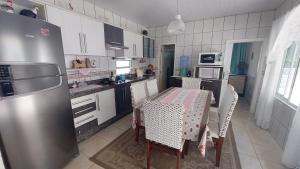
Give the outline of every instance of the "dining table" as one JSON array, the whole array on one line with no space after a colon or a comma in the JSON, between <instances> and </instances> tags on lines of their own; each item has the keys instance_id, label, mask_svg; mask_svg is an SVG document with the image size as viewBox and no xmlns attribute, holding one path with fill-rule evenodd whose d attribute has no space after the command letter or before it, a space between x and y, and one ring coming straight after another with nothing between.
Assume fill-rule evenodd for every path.
<instances>
[{"instance_id":1,"label":"dining table","mask_svg":"<svg viewBox=\"0 0 300 169\"><path fill-rule=\"evenodd\" d=\"M184 106L185 111L183 117L183 131L182 136L184 140L191 141L199 141L201 137L205 130L205 128L209 118L209 111L211 103L214 101L213 95L211 91L198 89L189 89L176 87L172 87L154 96L146 98L153 101L158 101L162 103L173 104L179 104ZM142 105L137 107L137 111L134 111L133 118L140 118L141 125L144 125L144 120L143 109ZM133 127L135 125L133 121Z\"/></svg>"}]
</instances>

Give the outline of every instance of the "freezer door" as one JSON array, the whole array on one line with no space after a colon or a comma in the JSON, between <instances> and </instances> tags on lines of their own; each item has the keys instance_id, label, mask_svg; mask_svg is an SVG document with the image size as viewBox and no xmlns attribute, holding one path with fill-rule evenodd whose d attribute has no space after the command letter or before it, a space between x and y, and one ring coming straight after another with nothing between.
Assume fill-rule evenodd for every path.
<instances>
[{"instance_id":1,"label":"freezer door","mask_svg":"<svg viewBox=\"0 0 300 169\"><path fill-rule=\"evenodd\" d=\"M45 89L31 93L26 93L19 95L15 95L7 97L3 97L0 101L0 105L1 109L0 114L0 128L1 138L10 167L14 169L22 169L26 168L35 169L56 169L63 168L63 166L78 154L78 150L72 112L69 94L68 91L67 78L64 76L57 76L59 77L37 78L32 84L31 80L23 80L20 83L31 85L36 83L45 85L48 82L54 84L57 82L60 85L55 85L51 88ZM29 86L26 90L31 90Z\"/></svg>"},{"instance_id":2,"label":"freezer door","mask_svg":"<svg viewBox=\"0 0 300 169\"><path fill-rule=\"evenodd\" d=\"M0 11L0 23L1 27L0 32L0 62L17 62L40 63L50 63L59 65L62 71L62 74L65 74L65 62L64 58L62 41L60 28L56 26L40 20L18 15L6 13Z\"/></svg>"}]
</instances>

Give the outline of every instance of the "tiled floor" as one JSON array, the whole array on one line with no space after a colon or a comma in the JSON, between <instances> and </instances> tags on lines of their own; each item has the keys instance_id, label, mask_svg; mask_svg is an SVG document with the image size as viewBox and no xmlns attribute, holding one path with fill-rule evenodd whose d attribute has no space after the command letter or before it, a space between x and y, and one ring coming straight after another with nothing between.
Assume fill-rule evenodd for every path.
<instances>
[{"instance_id":1,"label":"tiled floor","mask_svg":"<svg viewBox=\"0 0 300 169\"><path fill-rule=\"evenodd\" d=\"M79 144L79 146L80 156L79 156L69 163L65 168L66 169L103 169L103 168L95 164L91 161L88 159L91 157L119 136L124 132L131 127L131 115L127 115L127 116L118 121L112 125L99 132L92 137Z\"/></svg>"},{"instance_id":2,"label":"tiled floor","mask_svg":"<svg viewBox=\"0 0 300 169\"><path fill-rule=\"evenodd\" d=\"M271 137L268 131L263 130L255 126L253 116L249 111L249 104L241 99L240 99L235 112L232 118L233 129L237 146L237 148L242 168L243 169L285 169L280 163L281 150L279 147ZM131 114L122 119L91 137L91 138L79 144L80 156L76 158L67 165L64 169L103 169L88 159L107 145L112 141L119 136L125 131L131 127Z\"/></svg>"},{"instance_id":3,"label":"tiled floor","mask_svg":"<svg viewBox=\"0 0 300 169\"><path fill-rule=\"evenodd\" d=\"M249 104L241 98L236 108L236 110L232 118L233 129L237 146L237 148L242 168L243 169L286 169L280 164L281 150L277 144L272 138L268 131L258 128L255 124L253 115L249 111Z\"/></svg>"}]
</instances>

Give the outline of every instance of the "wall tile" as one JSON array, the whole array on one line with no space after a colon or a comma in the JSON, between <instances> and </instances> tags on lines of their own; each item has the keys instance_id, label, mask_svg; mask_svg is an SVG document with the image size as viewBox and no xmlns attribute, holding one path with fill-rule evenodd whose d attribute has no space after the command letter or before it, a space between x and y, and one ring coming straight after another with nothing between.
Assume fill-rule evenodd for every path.
<instances>
[{"instance_id":1,"label":"wall tile","mask_svg":"<svg viewBox=\"0 0 300 169\"><path fill-rule=\"evenodd\" d=\"M176 42L176 35L172 35L171 37L170 35L170 44L175 44Z\"/></svg>"},{"instance_id":2,"label":"wall tile","mask_svg":"<svg viewBox=\"0 0 300 169\"><path fill-rule=\"evenodd\" d=\"M148 31L148 36L152 38L155 38L155 28L149 28Z\"/></svg>"},{"instance_id":3,"label":"wall tile","mask_svg":"<svg viewBox=\"0 0 300 169\"><path fill-rule=\"evenodd\" d=\"M161 43L164 44L169 44L170 42L170 37L168 36L164 36L160 39L162 39Z\"/></svg>"},{"instance_id":4,"label":"wall tile","mask_svg":"<svg viewBox=\"0 0 300 169\"><path fill-rule=\"evenodd\" d=\"M187 22L189 23L185 23L185 27L186 25L185 29L185 33L188 34L194 33L194 27L195 23L193 22Z\"/></svg>"},{"instance_id":5,"label":"wall tile","mask_svg":"<svg viewBox=\"0 0 300 169\"><path fill-rule=\"evenodd\" d=\"M59 6L60 7L67 9L69 9L69 3L68 5L69 2L65 0L55 0L55 5Z\"/></svg>"},{"instance_id":6,"label":"wall tile","mask_svg":"<svg viewBox=\"0 0 300 169\"><path fill-rule=\"evenodd\" d=\"M249 14L247 26L247 28L255 28L259 27L260 20L261 16L261 13L252 13L250 14Z\"/></svg>"},{"instance_id":7,"label":"wall tile","mask_svg":"<svg viewBox=\"0 0 300 169\"><path fill-rule=\"evenodd\" d=\"M161 37L162 35L163 27L157 27L156 30L156 37Z\"/></svg>"},{"instance_id":8,"label":"wall tile","mask_svg":"<svg viewBox=\"0 0 300 169\"><path fill-rule=\"evenodd\" d=\"M104 12L105 14L104 10L105 12L104 8L98 7L100 6L95 6L96 18L101 19L105 19L105 15Z\"/></svg>"},{"instance_id":9,"label":"wall tile","mask_svg":"<svg viewBox=\"0 0 300 169\"><path fill-rule=\"evenodd\" d=\"M193 53L192 46L188 46L184 48L184 55L188 56L192 56L192 51Z\"/></svg>"},{"instance_id":10,"label":"wall tile","mask_svg":"<svg viewBox=\"0 0 300 169\"><path fill-rule=\"evenodd\" d=\"M234 29L235 25L235 16L227 16L226 18L225 16L224 26L224 30L230 30Z\"/></svg>"},{"instance_id":11,"label":"wall tile","mask_svg":"<svg viewBox=\"0 0 300 169\"><path fill-rule=\"evenodd\" d=\"M211 52L211 49L212 45L202 45L202 52Z\"/></svg>"},{"instance_id":12,"label":"wall tile","mask_svg":"<svg viewBox=\"0 0 300 169\"><path fill-rule=\"evenodd\" d=\"M221 31L217 31L219 32L213 32L212 44L222 44L223 32Z\"/></svg>"},{"instance_id":13,"label":"wall tile","mask_svg":"<svg viewBox=\"0 0 300 169\"><path fill-rule=\"evenodd\" d=\"M271 27L263 27L265 28L260 28L258 33L258 37L261 38L267 38L269 36L271 29Z\"/></svg>"},{"instance_id":14,"label":"wall tile","mask_svg":"<svg viewBox=\"0 0 300 169\"><path fill-rule=\"evenodd\" d=\"M85 15L92 17L96 17L95 9L94 0L84 0L84 11Z\"/></svg>"},{"instance_id":15,"label":"wall tile","mask_svg":"<svg viewBox=\"0 0 300 169\"><path fill-rule=\"evenodd\" d=\"M194 33L202 33L203 31L204 21L202 20L198 21L196 21L195 24L194 29Z\"/></svg>"},{"instance_id":16,"label":"wall tile","mask_svg":"<svg viewBox=\"0 0 300 169\"><path fill-rule=\"evenodd\" d=\"M213 28L213 19L205 19L204 22L203 28L203 32L211 32Z\"/></svg>"},{"instance_id":17,"label":"wall tile","mask_svg":"<svg viewBox=\"0 0 300 169\"><path fill-rule=\"evenodd\" d=\"M263 12L261 17L260 26L261 27L267 27L272 26L272 23L274 19L274 11L266 11L268 12Z\"/></svg>"},{"instance_id":18,"label":"wall tile","mask_svg":"<svg viewBox=\"0 0 300 169\"><path fill-rule=\"evenodd\" d=\"M113 13L110 11L105 9L104 13L105 19L107 22L113 24Z\"/></svg>"},{"instance_id":19,"label":"wall tile","mask_svg":"<svg viewBox=\"0 0 300 169\"><path fill-rule=\"evenodd\" d=\"M176 44L176 46L184 46L185 38L184 34L180 34L182 35L177 35Z\"/></svg>"},{"instance_id":20,"label":"wall tile","mask_svg":"<svg viewBox=\"0 0 300 169\"><path fill-rule=\"evenodd\" d=\"M241 29L246 28L247 24L248 16L248 14L241 14L243 15L238 15L236 16L235 29Z\"/></svg>"},{"instance_id":21,"label":"wall tile","mask_svg":"<svg viewBox=\"0 0 300 169\"><path fill-rule=\"evenodd\" d=\"M219 31L223 30L224 24L224 17L219 17L221 18L214 18L213 29L213 31Z\"/></svg>"},{"instance_id":22,"label":"wall tile","mask_svg":"<svg viewBox=\"0 0 300 169\"><path fill-rule=\"evenodd\" d=\"M235 40L240 39L244 39L246 35L246 29L242 29L238 30L235 30L234 33L234 39L237 39Z\"/></svg>"},{"instance_id":23,"label":"wall tile","mask_svg":"<svg viewBox=\"0 0 300 169\"><path fill-rule=\"evenodd\" d=\"M121 17L121 27L124 29L128 29L127 19L123 17Z\"/></svg>"},{"instance_id":24,"label":"wall tile","mask_svg":"<svg viewBox=\"0 0 300 169\"><path fill-rule=\"evenodd\" d=\"M185 37L185 46L192 46L193 44L193 34L186 34Z\"/></svg>"},{"instance_id":25,"label":"wall tile","mask_svg":"<svg viewBox=\"0 0 300 169\"><path fill-rule=\"evenodd\" d=\"M211 52L221 52L222 50L222 45L212 45L211 50Z\"/></svg>"},{"instance_id":26,"label":"wall tile","mask_svg":"<svg viewBox=\"0 0 300 169\"><path fill-rule=\"evenodd\" d=\"M75 0L77 1L73 1L71 2L73 9L73 11L80 13L84 13L84 9L83 6L84 8L83 2L84 4L83 0Z\"/></svg>"},{"instance_id":27,"label":"wall tile","mask_svg":"<svg viewBox=\"0 0 300 169\"><path fill-rule=\"evenodd\" d=\"M133 32L137 33L137 24L129 20L127 20L128 31L129 30Z\"/></svg>"},{"instance_id":28,"label":"wall tile","mask_svg":"<svg viewBox=\"0 0 300 169\"><path fill-rule=\"evenodd\" d=\"M234 30L227 30L229 31L224 31L223 34L223 41L222 39L223 43L222 41L223 44L226 43L227 40L232 40L233 38Z\"/></svg>"},{"instance_id":29,"label":"wall tile","mask_svg":"<svg viewBox=\"0 0 300 169\"><path fill-rule=\"evenodd\" d=\"M120 27L121 27L121 17L119 15L115 14L113 14L113 22L115 26Z\"/></svg>"},{"instance_id":30,"label":"wall tile","mask_svg":"<svg viewBox=\"0 0 300 169\"><path fill-rule=\"evenodd\" d=\"M199 34L193 34L194 36L193 41L193 45L201 45L202 43L202 33L197 33Z\"/></svg>"},{"instance_id":31,"label":"wall tile","mask_svg":"<svg viewBox=\"0 0 300 169\"><path fill-rule=\"evenodd\" d=\"M246 38L257 38L258 36L258 28L250 28L252 29L247 29L246 34Z\"/></svg>"},{"instance_id":32,"label":"wall tile","mask_svg":"<svg viewBox=\"0 0 300 169\"><path fill-rule=\"evenodd\" d=\"M198 46L193 46L193 57L197 57L198 58L200 52L201 54L202 50L202 46L200 45L196 45Z\"/></svg>"},{"instance_id":33,"label":"wall tile","mask_svg":"<svg viewBox=\"0 0 300 169\"><path fill-rule=\"evenodd\" d=\"M212 42L212 32L205 32L204 34L203 32L202 43L203 44L211 44Z\"/></svg>"}]
</instances>

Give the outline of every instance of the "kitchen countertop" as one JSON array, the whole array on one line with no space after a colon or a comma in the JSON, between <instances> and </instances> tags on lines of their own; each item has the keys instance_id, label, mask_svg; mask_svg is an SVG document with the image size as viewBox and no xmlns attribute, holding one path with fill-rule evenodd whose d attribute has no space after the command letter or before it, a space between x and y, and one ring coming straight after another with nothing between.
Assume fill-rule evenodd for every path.
<instances>
[{"instance_id":1,"label":"kitchen countertop","mask_svg":"<svg viewBox=\"0 0 300 169\"><path fill-rule=\"evenodd\" d=\"M153 76L146 76L148 77L136 78L129 80L124 81L126 82L118 83L108 84L104 85L99 83L100 82L95 81L94 83L88 84L90 85L74 88L70 88L70 95L71 99L79 97L86 95L87 95L99 92L106 90L112 89L119 85L121 85L127 83L133 83L141 81L146 80L152 77Z\"/></svg>"}]
</instances>

